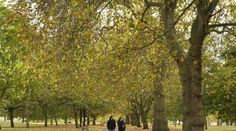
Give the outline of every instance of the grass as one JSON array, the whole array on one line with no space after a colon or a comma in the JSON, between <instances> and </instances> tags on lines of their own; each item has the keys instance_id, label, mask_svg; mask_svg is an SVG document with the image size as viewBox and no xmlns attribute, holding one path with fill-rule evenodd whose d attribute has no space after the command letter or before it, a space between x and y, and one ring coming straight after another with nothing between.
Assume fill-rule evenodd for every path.
<instances>
[{"instance_id":1,"label":"grass","mask_svg":"<svg viewBox=\"0 0 236 131\"><path fill-rule=\"evenodd\" d=\"M16 123L15 126L15 128L9 128L9 124L4 122L4 123L1 122L2 127L3 127L2 131L107 131L105 126L90 126L90 128L88 129L80 129L82 128L76 129L73 124L69 125L65 126L66 125L60 124L59 126L51 125L53 126L49 125L48 127L44 127L42 123L36 124L36 123L29 125L32 127L30 128L24 128L24 124L20 123ZM215 127L211 126L207 131L236 131L236 126L221 126ZM128 126L127 127L127 131L144 131L140 128ZM172 130L170 131L181 131L181 126L179 126L175 127L171 125L168 127ZM151 131L151 129L147 130L143 130L146 131Z\"/></svg>"}]
</instances>

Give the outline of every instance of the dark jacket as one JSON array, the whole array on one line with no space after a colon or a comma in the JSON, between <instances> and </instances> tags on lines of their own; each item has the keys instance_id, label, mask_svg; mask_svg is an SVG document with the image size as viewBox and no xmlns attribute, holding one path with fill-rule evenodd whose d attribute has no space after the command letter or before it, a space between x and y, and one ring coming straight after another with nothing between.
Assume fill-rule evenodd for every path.
<instances>
[{"instance_id":1,"label":"dark jacket","mask_svg":"<svg viewBox=\"0 0 236 131\"><path fill-rule=\"evenodd\" d=\"M125 122L122 120L120 120L117 122L118 126L118 131L125 131L125 126L126 128Z\"/></svg>"},{"instance_id":2,"label":"dark jacket","mask_svg":"<svg viewBox=\"0 0 236 131\"><path fill-rule=\"evenodd\" d=\"M107 121L107 129L115 129L116 127L116 123L114 119L111 119Z\"/></svg>"}]
</instances>

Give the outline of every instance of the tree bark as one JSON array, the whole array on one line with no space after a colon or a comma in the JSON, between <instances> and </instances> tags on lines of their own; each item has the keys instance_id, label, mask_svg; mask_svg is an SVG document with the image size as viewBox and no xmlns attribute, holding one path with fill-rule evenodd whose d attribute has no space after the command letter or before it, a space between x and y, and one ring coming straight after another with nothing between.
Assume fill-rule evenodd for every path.
<instances>
[{"instance_id":1,"label":"tree bark","mask_svg":"<svg viewBox=\"0 0 236 131\"><path fill-rule=\"evenodd\" d=\"M205 113L204 112L204 117L205 127L206 131L208 128L207 121Z\"/></svg>"},{"instance_id":2,"label":"tree bark","mask_svg":"<svg viewBox=\"0 0 236 131\"><path fill-rule=\"evenodd\" d=\"M51 117L50 120L50 125L53 125L53 117Z\"/></svg>"},{"instance_id":3,"label":"tree bark","mask_svg":"<svg viewBox=\"0 0 236 131\"><path fill-rule=\"evenodd\" d=\"M9 116L10 120L10 124L11 128L14 128L14 108L8 108Z\"/></svg>"},{"instance_id":4,"label":"tree bark","mask_svg":"<svg viewBox=\"0 0 236 131\"><path fill-rule=\"evenodd\" d=\"M64 118L64 122L67 126L68 124L68 118L66 114Z\"/></svg>"},{"instance_id":5,"label":"tree bark","mask_svg":"<svg viewBox=\"0 0 236 131\"><path fill-rule=\"evenodd\" d=\"M87 116L87 126L91 125L90 124L90 118L91 117Z\"/></svg>"},{"instance_id":6,"label":"tree bark","mask_svg":"<svg viewBox=\"0 0 236 131\"><path fill-rule=\"evenodd\" d=\"M74 105L74 115L75 127L78 128L79 128L78 119L78 111L76 107Z\"/></svg>"},{"instance_id":7,"label":"tree bark","mask_svg":"<svg viewBox=\"0 0 236 131\"><path fill-rule=\"evenodd\" d=\"M140 115L142 115L141 118L143 125L143 129L149 129L148 124L147 118L147 114L148 113L144 112Z\"/></svg>"},{"instance_id":8,"label":"tree bark","mask_svg":"<svg viewBox=\"0 0 236 131\"><path fill-rule=\"evenodd\" d=\"M83 109L83 126L86 126L86 109Z\"/></svg>"},{"instance_id":9,"label":"tree bark","mask_svg":"<svg viewBox=\"0 0 236 131\"><path fill-rule=\"evenodd\" d=\"M93 125L96 125L96 116L94 116L92 117Z\"/></svg>"},{"instance_id":10,"label":"tree bark","mask_svg":"<svg viewBox=\"0 0 236 131\"><path fill-rule=\"evenodd\" d=\"M25 121L25 117L22 117L22 125Z\"/></svg>"},{"instance_id":11,"label":"tree bark","mask_svg":"<svg viewBox=\"0 0 236 131\"><path fill-rule=\"evenodd\" d=\"M206 36L208 32L208 26L210 18L219 0L213 0L208 4L202 0L197 0L195 3L197 8L196 17L192 25L191 31L191 35L189 43L190 43L190 47L186 56L185 53L178 42L178 38L176 37L175 22L175 11L178 0L168 1L170 0L164 0L164 7L162 15L163 19L162 20L164 24L164 29L166 33L167 46L170 50L172 56L175 60L178 66L182 85L183 89L182 94L183 92L183 131L204 131L204 117L203 113L202 92L202 47Z\"/></svg>"},{"instance_id":12,"label":"tree bark","mask_svg":"<svg viewBox=\"0 0 236 131\"><path fill-rule=\"evenodd\" d=\"M131 126L134 126L141 127L140 118L140 116L136 113L131 113Z\"/></svg>"},{"instance_id":13,"label":"tree bark","mask_svg":"<svg viewBox=\"0 0 236 131\"><path fill-rule=\"evenodd\" d=\"M83 113L82 109L78 110L80 111L80 127L82 127L83 117Z\"/></svg>"},{"instance_id":14,"label":"tree bark","mask_svg":"<svg viewBox=\"0 0 236 131\"><path fill-rule=\"evenodd\" d=\"M164 60L163 60L158 67L155 78L153 82L154 86L154 118L152 131L169 131L167 118L166 113L165 96L164 91L164 87L163 82L165 78L166 72L165 65L166 67Z\"/></svg>"},{"instance_id":15,"label":"tree bark","mask_svg":"<svg viewBox=\"0 0 236 131\"><path fill-rule=\"evenodd\" d=\"M126 119L125 117L126 124L128 124L129 126L130 122L130 117L127 113L126 115Z\"/></svg>"},{"instance_id":16,"label":"tree bark","mask_svg":"<svg viewBox=\"0 0 236 131\"><path fill-rule=\"evenodd\" d=\"M48 118L47 105L43 105L42 108L43 113L44 117L44 126L47 127L48 125Z\"/></svg>"},{"instance_id":17,"label":"tree bark","mask_svg":"<svg viewBox=\"0 0 236 131\"><path fill-rule=\"evenodd\" d=\"M142 127L141 124L140 119L140 115L136 113L135 115L137 119L137 127Z\"/></svg>"},{"instance_id":18,"label":"tree bark","mask_svg":"<svg viewBox=\"0 0 236 131\"><path fill-rule=\"evenodd\" d=\"M134 113L131 113L131 126L137 126L137 118L136 118Z\"/></svg>"},{"instance_id":19,"label":"tree bark","mask_svg":"<svg viewBox=\"0 0 236 131\"><path fill-rule=\"evenodd\" d=\"M29 110L30 102L31 90L29 86L27 88L27 96L25 108L25 114L26 124L26 128L29 128L30 127L29 122L30 121L29 118Z\"/></svg>"},{"instance_id":20,"label":"tree bark","mask_svg":"<svg viewBox=\"0 0 236 131\"><path fill-rule=\"evenodd\" d=\"M58 126L58 124L57 117L55 115L54 118L56 126Z\"/></svg>"}]
</instances>

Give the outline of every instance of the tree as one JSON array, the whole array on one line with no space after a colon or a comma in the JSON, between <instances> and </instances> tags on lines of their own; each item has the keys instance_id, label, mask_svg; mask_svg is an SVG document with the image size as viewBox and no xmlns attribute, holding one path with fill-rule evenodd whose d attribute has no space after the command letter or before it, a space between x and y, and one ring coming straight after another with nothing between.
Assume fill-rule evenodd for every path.
<instances>
[{"instance_id":1,"label":"tree","mask_svg":"<svg viewBox=\"0 0 236 131\"><path fill-rule=\"evenodd\" d=\"M178 8L177 4L181 4L181 1L176 0L172 1L164 0L163 3L153 2L149 2L146 0L147 9L154 6L159 7L163 6L164 7L161 12L161 20L164 26L164 35L166 39L166 44L170 51L170 55L173 57L177 64L179 69L182 84L183 88L183 104L184 108L183 123L184 121L183 128L184 131L193 131L197 130L198 131L203 130L204 124L203 110L202 97L202 48L205 39L210 29L215 27L236 25L232 23L228 24L212 24L213 19L214 19L216 14L214 14L216 9L217 5L220 5L218 0L207 1L201 0L194 0L189 3L183 10L183 11L179 16L175 17L176 12ZM182 45L181 40L179 40L176 28L177 28L176 24L178 24L180 20L185 14L188 9L195 4L196 8L196 14L191 27L191 31L189 33L190 38L189 41L189 48L187 53Z\"/></svg>"}]
</instances>

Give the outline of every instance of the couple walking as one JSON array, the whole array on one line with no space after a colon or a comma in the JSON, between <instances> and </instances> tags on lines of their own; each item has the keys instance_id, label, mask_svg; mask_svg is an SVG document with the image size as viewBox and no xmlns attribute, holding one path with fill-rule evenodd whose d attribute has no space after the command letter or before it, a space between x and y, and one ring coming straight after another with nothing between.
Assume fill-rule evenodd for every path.
<instances>
[{"instance_id":1,"label":"couple walking","mask_svg":"<svg viewBox=\"0 0 236 131\"><path fill-rule=\"evenodd\" d=\"M116 125L116 123L114 119L113 120L113 116L110 116L109 120L107 122L107 127L108 131L115 131ZM118 131L125 131L125 127L126 127L125 123L122 117L120 117L117 122L118 127Z\"/></svg>"}]
</instances>

